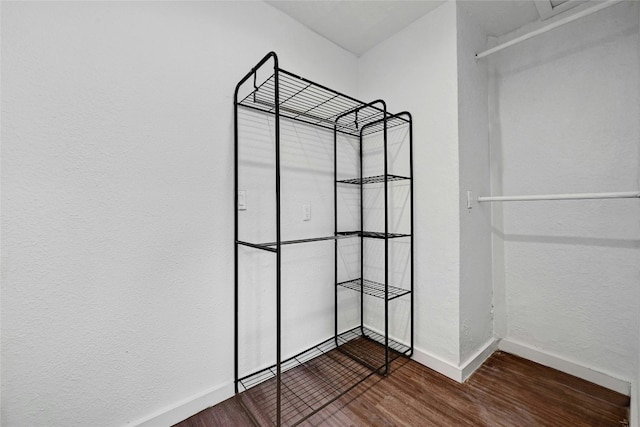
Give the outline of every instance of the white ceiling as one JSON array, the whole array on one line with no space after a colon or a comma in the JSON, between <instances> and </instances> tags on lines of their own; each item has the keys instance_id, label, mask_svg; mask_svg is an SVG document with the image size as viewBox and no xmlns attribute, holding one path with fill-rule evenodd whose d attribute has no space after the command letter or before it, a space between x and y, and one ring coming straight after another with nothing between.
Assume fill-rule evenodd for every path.
<instances>
[{"instance_id":1,"label":"white ceiling","mask_svg":"<svg viewBox=\"0 0 640 427\"><path fill-rule=\"evenodd\" d=\"M317 33L358 56L444 3L444 0L416 0L412 1L396 0L300 0L294 1L264 0L269 4L285 13ZM485 30L489 36L499 36L517 29L526 24L540 19L540 3L549 3L548 8L551 9L551 0L458 0ZM568 0L572 2L579 0Z\"/></svg>"},{"instance_id":2,"label":"white ceiling","mask_svg":"<svg viewBox=\"0 0 640 427\"><path fill-rule=\"evenodd\" d=\"M391 36L445 2L441 0L404 1L400 0L396 1L383 0L373 1L334 0L330 1L302 0L292 1L266 0L267 3L277 8L312 30L351 52L359 56L371 48Z\"/></svg>"},{"instance_id":3,"label":"white ceiling","mask_svg":"<svg viewBox=\"0 0 640 427\"><path fill-rule=\"evenodd\" d=\"M526 24L539 20L540 16L534 0L467 0L460 2L463 6L486 32L490 36L500 36L516 30Z\"/></svg>"}]
</instances>

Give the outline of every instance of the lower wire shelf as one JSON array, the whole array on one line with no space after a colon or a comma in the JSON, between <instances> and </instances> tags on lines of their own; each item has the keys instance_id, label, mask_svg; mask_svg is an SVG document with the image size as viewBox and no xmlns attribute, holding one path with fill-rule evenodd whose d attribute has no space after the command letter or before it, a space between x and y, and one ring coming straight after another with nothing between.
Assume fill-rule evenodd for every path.
<instances>
[{"instance_id":1,"label":"lower wire shelf","mask_svg":"<svg viewBox=\"0 0 640 427\"><path fill-rule=\"evenodd\" d=\"M281 363L281 424L289 426L298 425L352 390L384 367L384 336L366 328L357 327L338 335L337 339L331 338ZM276 369L275 365L239 379L238 386L240 401L254 418L258 425L276 425L277 406ZM410 347L389 339L389 360L410 354Z\"/></svg>"},{"instance_id":2,"label":"lower wire shelf","mask_svg":"<svg viewBox=\"0 0 640 427\"><path fill-rule=\"evenodd\" d=\"M364 280L364 285L361 278L351 280L338 283L338 286L354 290L358 292L363 292L364 294L384 299L385 297L385 285L381 283L365 279ZM411 293L411 290L401 288L392 286L388 286L388 290L387 297L389 301Z\"/></svg>"}]
</instances>

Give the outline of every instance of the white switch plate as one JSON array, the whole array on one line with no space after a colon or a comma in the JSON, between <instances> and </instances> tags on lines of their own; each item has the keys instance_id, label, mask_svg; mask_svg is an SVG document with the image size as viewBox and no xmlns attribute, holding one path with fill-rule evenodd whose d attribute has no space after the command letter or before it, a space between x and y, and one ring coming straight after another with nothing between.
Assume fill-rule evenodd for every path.
<instances>
[{"instance_id":1,"label":"white switch plate","mask_svg":"<svg viewBox=\"0 0 640 427\"><path fill-rule=\"evenodd\" d=\"M303 221L309 221L311 218L311 207L310 203L304 203L302 206L302 217Z\"/></svg>"},{"instance_id":2,"label":"white switch plate","mask_svg":"<svg viewBox=\"0 0 640 427\"><path fill-rule=\"evenodd\" d=\"M246 191L242 190L241 190L239 191L238 192L238 210L246 210L247 208Z\"/></svg>"}]
</instances>

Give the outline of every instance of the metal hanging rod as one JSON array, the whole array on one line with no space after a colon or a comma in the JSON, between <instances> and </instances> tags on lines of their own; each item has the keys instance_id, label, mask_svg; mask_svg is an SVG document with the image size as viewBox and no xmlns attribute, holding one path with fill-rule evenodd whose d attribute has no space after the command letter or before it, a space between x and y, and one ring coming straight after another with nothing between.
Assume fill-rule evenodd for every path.
<instances>
[{"instance_id":1,"label":"metal hanging rod","mask_svg":"<svg viewBox=\"0 0 640 427\"><path fill-rule=\"evenodd\" d=\"M524 41L564 25L597 12L621 2L623 0L608 0L597 5L553 22L543 27L518 37L482 52L475 55L476 60L487 56Z\"/></svg>"},{"instance_id":2,"label":"metal hanging rod","mask_svg":"<svg viewBox=\"0 0 640 427\"><path fill-rule=\"evenodd\" d=\"M640 191L633 192L616 192L594 193L583 193L561 194L539 195L509 196L482 196L477 198L477 202L495 202L518 201L529 201L552 200L570 200L593 199L608 199L631 198L640 198Z\"/></svg>"}]
</instances>

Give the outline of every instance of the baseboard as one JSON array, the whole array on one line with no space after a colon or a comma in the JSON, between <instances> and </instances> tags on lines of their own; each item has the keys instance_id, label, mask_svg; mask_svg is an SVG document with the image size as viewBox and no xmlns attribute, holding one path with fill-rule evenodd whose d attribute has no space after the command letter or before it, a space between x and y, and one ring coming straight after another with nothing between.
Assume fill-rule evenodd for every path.
<instances>
[{"instance_id":1,"label":"baseboard","mask_svg":"<svg viewBox=\"0 0 640 427\"><path fill-rule=\"evenodd\" d=\"M498 341L494 338L490 338L487 342L461 364L461 374L462 382L466 381L498 348Z\"/></svg>"},{"instance_id":2,"label":"baseboard","mask_svg":"<svg viewBox=\"0 0 640 427\"><path fill-rule=\"evenodd\" d=\"M540 350L523 343L508 339L501 339L497 347L501 350L555 369L596 384L628 396L630 395L630 382L585 366L561 356Z\"/></svg>"},{"instance_id":3,"label":"baseboard","mask_svg":"<svg viewBox=\"0 0 640 427\"><path fill-rule=\"evenodd\" d=\"M631 389L630 404L630 412L629 417L630 423L630 427L640 427L640 394L639 396L640 389L640 385L637 380L632 383Z\"/></svg>"},{"instance_id":4,"label":"baseboard","mask_svg":"<svg viewBox=\"0 0 640 427\"><path fill-rule=\"evenodd\" d=\"M164 427L171 426L201 411L217 404L233 396L234 392L233 382L213 388L199 394L186 399L174 405L170 406L144 418L129 424L130 425L141 427Z\"/></svg>"},{"instance_id":5,"label":"baseboard","mask_svg":"<svg viewBox=\"0 0 640 427\"><path fill-rule=\"evenodd\" d=\"M484 362L497 348L498 342L492 337L464 362L459 365L450 362L419 348L414 348L413 359L417 362L449 378L461 383L471 376L472 373L481 366Z\"/></svg>"},{"instance_id":6,"label":"baseboard","mask_svg":"<svg viewBox=\"0 0 640 427\"><path fill-rule=\"evenodd\" d=\"M412 359L421 364L445 376L458 382L462 382L462 370L453 363L432 354L425 350L414 347Z\"/></svg>"}]
</instances>

